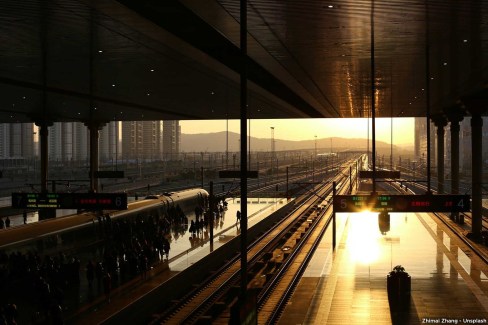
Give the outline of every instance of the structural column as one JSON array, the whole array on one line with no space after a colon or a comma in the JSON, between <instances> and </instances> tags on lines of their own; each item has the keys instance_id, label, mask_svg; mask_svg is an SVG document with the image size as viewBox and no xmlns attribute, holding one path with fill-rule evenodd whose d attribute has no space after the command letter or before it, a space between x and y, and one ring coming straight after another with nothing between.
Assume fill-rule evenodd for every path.
<instances>
[{"instance_id":1,"label":"structural column","mask_svg":"<svg viewBox=\"0 0 488 325\"><path fill-rule=\"evenodd\" d=\"M49 135L48 127L54 124L50 121L36 121L35 124L39 127L40 149L40 167L41 193L48 193L48 157L49 159L48 150L48 133ZM51 209L43 209L39 211L39 220L43 220L55 217L55 210Z\"/></svg>"},{"instance_id":2,"label":"structural column","mask_svg":"<svg viewBox=\"0 0 488 325\"><path fill-rule=\"evenodd\" d=\"M488 89L469 96L463 97L462 100L465 104L467 109L471 114L472 156L472 238L477 241L481 239L482 223L482 181L483 177L482 168L482 130L483 122L482 115L488 106Z\"/></svg>"},{"instance_id":3,"label":"structural column","mask_svg":"<svg viewBox=\"0 0 488 325\"><path fill-rule=\"evenodd\" d=\"M460 127L459 123L463 120L464 116L464 112L459 105L444 110L450 123L450 130L451 152L451 172L451 194L459 194L459 137ZM456 213L452 213L450 218L460 223L464 223L464 218L462 214Z\"/></svg>"},{"instance_id":4,"label":"structural column","mask_svg":"<svg viewBox=\"0 0 488 325\"><path fill-rule=\"evenodd\" d=\"M437 128L437 161L438 183L438 193L440 194L444 192L444 128L447 124L446 118L442 115L433 115L431 118Z\"/></svg>"},{"instance_id":5,"label":"structural column","mask_svg":"<svg viewBox=\"0 0 488 325\"><path fill-rule=\"evenodd\" d=\"M98 171L99 165L99 146L98 142L99 138L99 132L105 124L101 122L97 121L91 121L84 124L89 128L90 146L90 169L89 173L90 181L90 192L94 193L98 192L98 178L95 177L95 173Z\"/></svg>"}]
</instances>

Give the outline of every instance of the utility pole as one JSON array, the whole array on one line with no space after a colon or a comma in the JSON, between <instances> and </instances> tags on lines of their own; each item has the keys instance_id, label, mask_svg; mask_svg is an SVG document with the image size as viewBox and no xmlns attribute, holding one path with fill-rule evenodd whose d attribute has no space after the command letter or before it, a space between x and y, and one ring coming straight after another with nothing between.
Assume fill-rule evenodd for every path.
<instances>
[{"instance_id":1,"label":"utility pole","mask_svg":"<svg viewBox=\"0 0 488 325\"><path fill-rule=\"evenodd\" d=\"M275 153L275 149L274 132L274 127L270 127L271 131L271 174L273 177L274 173L274 167Z\"/></svg>"}]
</instances>

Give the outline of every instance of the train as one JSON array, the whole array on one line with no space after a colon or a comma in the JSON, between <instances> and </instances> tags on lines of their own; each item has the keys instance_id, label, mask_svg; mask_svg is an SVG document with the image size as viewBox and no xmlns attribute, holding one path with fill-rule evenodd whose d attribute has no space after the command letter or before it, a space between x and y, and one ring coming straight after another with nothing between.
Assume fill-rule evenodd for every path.
<instances>
[{"instance_id":1,"label":"train","mask_svg":"<svg viewBox=\"0 0 488 325\"><path fill-rule=\"evenodd\" d=\"M128 203L128 210L113 211L86 211L78 214L46 220L1 230L0 243L0 251L7 252L25 252L34 250L44 254L55 254L62 251L73 251L80 247L96 244L101 238L100 230L102 222L126 218L147 218L151 216L160 216L175 211L190 216L194 215L195 207L199 206L205 209L208 205L209 192L199 187L185 190L172 192L167 192L157 195L150 195L142 199Z\"/></svg>"}]
</instances>

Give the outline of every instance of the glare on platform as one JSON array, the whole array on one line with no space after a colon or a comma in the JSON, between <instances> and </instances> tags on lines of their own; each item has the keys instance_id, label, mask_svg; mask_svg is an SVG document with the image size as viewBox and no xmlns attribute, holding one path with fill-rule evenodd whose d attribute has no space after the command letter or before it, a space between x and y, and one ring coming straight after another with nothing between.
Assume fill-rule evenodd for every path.
<instances>
[{"instance_id":1,"label":"glare on platform","mask_svg":"<svg viewBox=\"0 0 488 325\"><path fill-rule=\"evenodd\" d=\"M361 213L355 213L350 215L350 227L348 237L348 247L351 253L352 260L358 263L366 265L370 264L378 260L380 252L380 239L381 235L378 229L378 221L377 213L367 212L363 212Z\"/></svg>"}]
</instances>

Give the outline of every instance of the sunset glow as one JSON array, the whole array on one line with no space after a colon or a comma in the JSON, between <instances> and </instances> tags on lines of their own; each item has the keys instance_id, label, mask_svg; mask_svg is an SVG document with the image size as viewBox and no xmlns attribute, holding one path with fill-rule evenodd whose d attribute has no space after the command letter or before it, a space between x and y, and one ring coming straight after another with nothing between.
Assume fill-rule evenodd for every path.
<instances>
[{"instance_id":1,"label":"sunset glow","mask_svg":"<svg viewBox=\"0 0 488 325\"><path fill-rule=\"evenodd\" d=\"M274 138L286 140L310 140L316 138L340 137L347 138L372 138L372 133L371 120L369 120L369 133L368 128L367 120L362 118L352 119L340 118L342 119L285 119L263 120L251 120L250 134L254 137L261 138L271 138L270 128L274 126ZM414 135L414 118L378 118L376 121L376 140L390 143L393 130L393 144L409 144L413 143ZM180 121L182 133L190 134L218 132L227 130L233 132L239 133L239 120L202 120L200 121ZM393 128L391 126L391 121L393 121Z\"/></svg>"}]
</instances>

